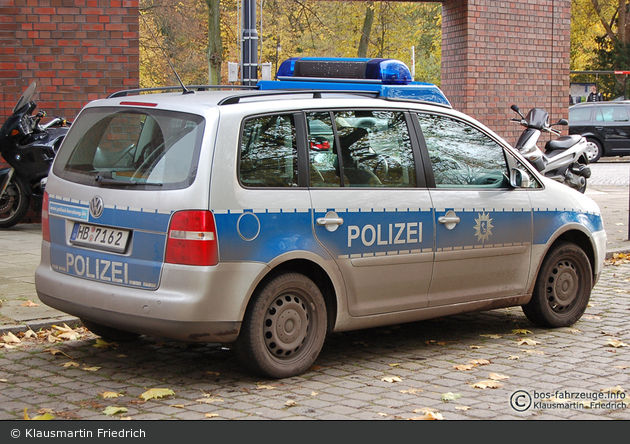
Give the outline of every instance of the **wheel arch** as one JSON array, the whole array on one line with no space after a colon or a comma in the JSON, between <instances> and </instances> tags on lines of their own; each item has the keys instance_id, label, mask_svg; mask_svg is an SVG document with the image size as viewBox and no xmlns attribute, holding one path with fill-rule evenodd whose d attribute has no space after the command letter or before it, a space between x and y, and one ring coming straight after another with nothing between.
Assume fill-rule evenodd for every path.
<instances>
[{"instance_id":1,"label":"wheel arch","mask_svg":"<svg viewBox=\"0 0 630 444\"><path fill-rule=\"evenodd\" d=\"M337 315L339 311L339 293L329 273L317 262L313 260L305 258L289 258L281 262L278 262L268 269L267 273L262 276L254 287L247 302L244 312L248 310L252 303L255 294L268 282L281 274L293 272L303 274L314 282L321 291L326 306L327 314L327 329L329 332L333 330L336 323Z\"/></svg>"},{"instance_id":2,"label":"wheel arch","mask_svg":"<svg viewBox=\"0 0 630 444\"><path fill-rule=\"evenodd\" d=\"M557 234L549 244L544 253L541 257L537 266L537 270L535 276L537 277L540 272L540 269L545 258L547 257L557 244L564 241L573 243L582 249L588 258L592 271L594 283L596 278L597 260L595 252L596 248L591 238L583 231L577 228L573 228Z\"/></svg>"}]
</instances>

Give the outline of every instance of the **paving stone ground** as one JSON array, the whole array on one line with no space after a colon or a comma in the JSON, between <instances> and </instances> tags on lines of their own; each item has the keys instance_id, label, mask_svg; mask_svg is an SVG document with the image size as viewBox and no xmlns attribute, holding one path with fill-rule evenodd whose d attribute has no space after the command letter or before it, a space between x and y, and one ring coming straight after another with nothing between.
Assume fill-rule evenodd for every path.
<instances>
[{"instance_id":1,"label":"paving stone ground","mask_svg":"<svg viewBox=\"0 0 630 444\"><path fill-rule=\"evenodd\" d=\"M243 373L231 350L215 346L178 343L143 337L138 341L108 348L96 348L96 337L89 334L78 340L52 344L26 345L0 350L0 420L22 419L25 407L31 415L48 411L58 419L111 421L129 417L135 420L396 420L414 418L433 412L446 420L630 420L630 409L626 395L630 388L630 346L630 328L628 322L630 306L630 264L608 265L592 294L591 303L582 319L571 328L543 329L530 323L518 307L354 332L330 335L315 365L303 375L279 380L264 380ZM169 388L175 394L145 401L139 395L152 388ZM532 397L532 405L521 413L509 402L517 394ZM473 360L488 360L489 364L472 366L470 370L458 370L453 366L469 364ZM125 407L128 411L112 416L103 414L107 406ZM568 396L583 396L581 405L575 401L571 408L561 408ZM496 388L477 388L473 385L487 381L501 384ZM109 391L122 395L116 398L103 398L102 393ZM516 408L522 409L526 398L520 397ZM525 339L536 341L530 345L519 343Z\"/></svg>"}]
</instances>

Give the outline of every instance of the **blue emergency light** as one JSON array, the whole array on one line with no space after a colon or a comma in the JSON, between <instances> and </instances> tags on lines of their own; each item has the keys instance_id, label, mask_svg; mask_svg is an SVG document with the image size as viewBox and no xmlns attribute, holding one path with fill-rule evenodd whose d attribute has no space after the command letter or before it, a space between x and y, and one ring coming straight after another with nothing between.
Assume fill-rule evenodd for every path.
<instances>
[{"instance_id":1,"label":"blue emergency light","mask_svg":"<svg viewBox=\"0 0 630 444\"><path fill-rule=\"evenodd\" d=\"M257 85L260 90L330 90L378 92L381 97L396 99L406 99L431 102L449 106L449 101L438 87L430 83L414 82L409 69L406 64L401 61L393 59L371 58L340 58L303 57L286 59L277 71L277 81L259 81Z\"/></svg>"}]
</instances>

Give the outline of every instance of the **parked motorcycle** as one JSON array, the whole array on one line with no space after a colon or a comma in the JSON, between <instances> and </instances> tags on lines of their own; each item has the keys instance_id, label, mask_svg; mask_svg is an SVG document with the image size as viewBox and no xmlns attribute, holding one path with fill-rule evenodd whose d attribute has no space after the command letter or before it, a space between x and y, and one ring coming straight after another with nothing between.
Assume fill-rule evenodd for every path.
<instances>
[{"instance_id":1,"label":"parked motorcycle","mask_svg":"<svg viewBox=\"0 0 630 444\"><path fill-rule=\"evenodd\" d=\"M34 210L40 211L45 183L51 164L58 149L69 128L70 123L63 117L54 118L45 124L41 124L42 118L46 116L45 112L40 110L37 114L32 115L38 105L32 101L35 94L37 85L34 81L27 89L17 103L12 114L0 129L0 155L11 167L0 169L0 228L9 228L19 223L30 209L32 199L35 203Z\"/></svg>"},{"instance_id":2,"label":"parked motorcycle","mask_svg":"<svg viewBox=\"0 0 630 444\"><path fill-rule=\"evenodd\" d=\"M526 127L517 142L515 147L539 172L552 179L584 193L587 186L587 180L591 175L588 158L586 153L587 147L587 142L585 138L579 135L561 136L546 143L544 152L538 148L537 143L543 131L560 136L561 132L551 127L558 125L568 125L568 121L564 118L553 124L549 124L549 114L541 108L532 108L525 117L517 105L512 105L511 109L519 115L521 119L510 119Z\"/></svg>"}]
</instances>

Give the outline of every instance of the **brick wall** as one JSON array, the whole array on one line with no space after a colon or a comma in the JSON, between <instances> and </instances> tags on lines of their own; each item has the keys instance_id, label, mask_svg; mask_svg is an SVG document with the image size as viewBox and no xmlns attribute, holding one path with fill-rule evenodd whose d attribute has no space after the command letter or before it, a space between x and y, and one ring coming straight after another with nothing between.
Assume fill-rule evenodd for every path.
<instances>
[{"instance_id":1,"label":"brick wall","mask_svg":"<svg viewBox=\"0 0 630 444\"><path fill-rule=\"evenodd\" d=\"M39 109L44 110L48 116L63 116L71 120L85 104L92 100L105 97L116 90L139 87L139 45L138 0L0 0L0 124L6 120L21 95L32 81L38 81L36 100ZM31 211L30 215L34 221L38 216Z\"/></svg>"},{"instance_id":2,"label":"brick wall","mask_svg":"<svg viewBox=\"0 0 630 444\"><path fill-rule=\"evenodd\" d=\"M533 107L539 107L548 111L553 122L568 117L571 0L530 0L526 2L479 0L451 0L443 2L442 89L456 109L474 116L513 144L522 130L521 126L508 122L515 114L509 109L512 104L517 104L526 112Z\"/></svg>"}]
</instances>

